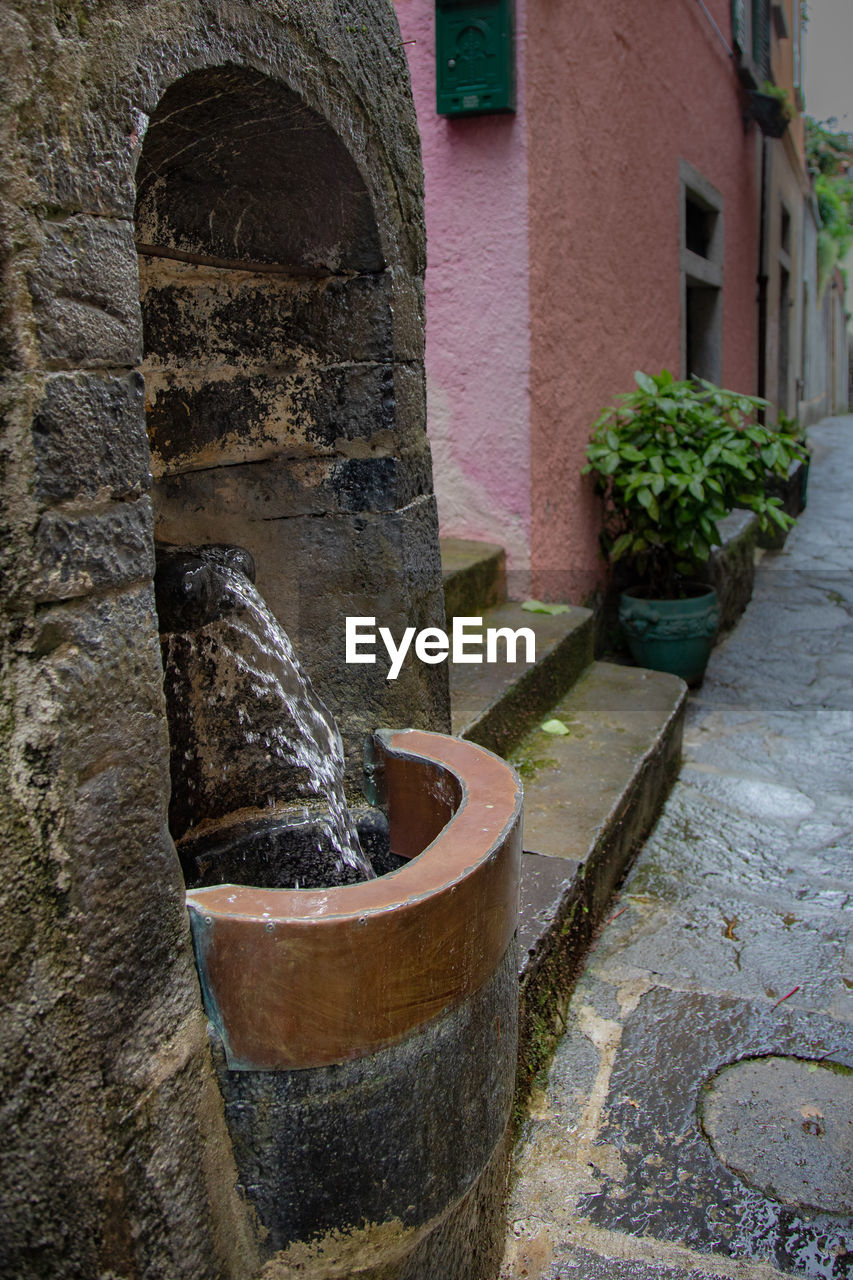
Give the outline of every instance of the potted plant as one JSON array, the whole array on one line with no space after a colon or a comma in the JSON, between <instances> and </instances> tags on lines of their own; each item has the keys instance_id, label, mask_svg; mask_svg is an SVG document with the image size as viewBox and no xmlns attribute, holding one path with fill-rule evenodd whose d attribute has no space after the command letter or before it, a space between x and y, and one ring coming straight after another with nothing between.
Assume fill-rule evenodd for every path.
<instances>
[{"instance_id":1,"label":"potted plant","mask_svg":"<svg viewBox=\"0 0 853 1280\"><path fill-rule=\"evenodd\" d=\"M762 133L769 137L778 138L783 136L794 114L793 104L786 90L769 80L765 80L759 89L750 91L750 116L757 122Z\"/></svg>"},{"instance_id":2,"label":"potted plant","mask_svg":"<svg viewBox=\"0 0 853 1280\"><path fill-rule=\"evenodd\" d=\"M796 418L791 418L780 411L777 415L776 429L781 447L786 450L786 441L794 439L797 449L780 456L775 471L781 480L776 479L770 487L771 496L779 496L783 506L791 515L798 515L807 506L807 492L811 453L806 431Z\"/></svg>"},{"instance_id":3,"label":"potted plant","mask_svg":"<svg viewBox=\"0 0 853 1280\"><path fill-rule=\"evenodd\" d=\"M603 412L595 423L583 473L595 473L597 488L604 501L603 549L611 564L627 564L638 584L622 592L619 618L636 662L655 669L672 671L694 684L700 681L716 635L720 612L714 588L691 580L720 541L718 523L735 505L755 511L762 529L790 526L794 521L766 491L769 476L787 468L790 454L799 448L793 436L764 427L757 418L767 402L718 387L704 380L678 381L666 370L656 376L636 372L637 389Z\"/></svg>"}]
</instances>

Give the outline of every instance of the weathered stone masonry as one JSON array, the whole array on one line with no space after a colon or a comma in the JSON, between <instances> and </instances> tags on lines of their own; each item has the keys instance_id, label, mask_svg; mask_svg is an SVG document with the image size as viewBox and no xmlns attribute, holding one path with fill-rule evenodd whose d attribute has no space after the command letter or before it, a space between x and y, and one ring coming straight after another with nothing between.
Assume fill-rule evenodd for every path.
<instances>
[{"instance_id":1,"label":"weathered stone masonry","mask_svg":"<svg viewBox=\"0 0 853 1280\"><path fill-rule=\"evenodd\" d=\"M295 641L323 697L343 719L354 783L362 732L384 723L447 728L446 672L421 665L390 686L374 668L343 669L344 615L375 612L393 628L441 622L440 580L423 401L422 196L416 132L399 29L386 1L233 4L182 0L4 0L0 6L2 311L3 756L0 968L3 978L0 1162L4 1203L0 1271L23 1276L246 1276L257 1268L252 1219L235 1190L231 1148L211 1067L188 935L180 871L166 823L168 754L153 592L153 539L243 541L256 554L261 588ZM147 398L153 446L151 457L143 423ZM185 127L191 146L182 155L176 131Z\"/></svg>"}]
</instances>

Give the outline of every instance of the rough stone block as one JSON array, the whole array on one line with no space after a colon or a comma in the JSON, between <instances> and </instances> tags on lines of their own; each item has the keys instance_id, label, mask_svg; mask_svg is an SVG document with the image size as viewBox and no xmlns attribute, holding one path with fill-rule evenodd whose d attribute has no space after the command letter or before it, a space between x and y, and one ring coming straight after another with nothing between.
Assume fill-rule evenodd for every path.
<instances>
[{"instance_id":1,"label":"rough stone block","mask_svg":"<svg viewBox=\"0 0 853 1280\"><path fill-rule=\"evenodd\" d=\"M423 282L419 279L414 279L397 267L390 271L394 284L393 323L393 354L395 360L423 363L424 357L425 306Z\"/></svg>"},{"instance_id":2,"label":"rough stone block","mask_svg":"<svg viewBox=\"0 0 853 1280\"><path fill-rule=\"evenodd\" d=\"M79 214L61 222L44 224L44 239L39 260L30 279L40 345L45 359L62 365L86 368L138 365L142 352L142 330L139 306L135 247L130 223Z\"/></svg>"},{"instance_id":3,"label":"rough stone block","mask_svg":"<svg viewBox=\"0 0 853 1280\"><path fill-rule=\"evenodd\" d=\"M320 695L339 720L346 750L349 776L354 783L360 778L363 737L380 725L429 727L449 732L448 664L428 666L408 656L396 681L382 680L389 664L383 645L377 640L376 665L353 665L345 662L345 616L375 616L377 626L387 626L398 643L406 627L443 626L444 616L434 499L422 498L397 511L301 522L302 551L307 563L329 566L327 583L315 579L310 592L303 589L298 599L299 633L305 637L301 651ZM324 645L311 644L311 636L325 636Z\"/></svg>"},{"instance_id":4,"label":"rough stone block","mask_svg":"<svg viewBox=\"0 0 853 1280\"><path fill-rule=\"evenodd\" d=\"M137 1015L168 1039L176 1018L189 1016L197 996L187 946L187 925L178 860L166 826L168 751L160 658L152 589L149 585L94 600L56 605L42 613L36 651L40 654L36 688L56 730L31 734L24 750L29 761L42 760L45 773L63 793L66 814L63 835L67 857L65 874L79 943L87 958L93 1032L114 1057L125 1055L124 1040Z\"/></svg>"},{"instance_id":5,"label":"rough stone block","mask_svg":"<svg viewBox=\"0 0 853 1280\"><path fill-rule=\"evenodd\" d=\"M426 444L425 432L426 416L426 386L424 366L421 362L396 362L393 367L393 393L396 411L395 416L395 426L401 449L417 452ZM428 475L428 490L432 489L431 459Z\"/></svg>"},{"instance_id":6,"label":"rough stone block","mask_svg":"<svg viewBox=\"0 0 853 1280\"><path fill-rule=\"evenodd\" d=\"M758 520L752 511L737 509L730 512L719 524L721 538L720 545L713 548L711 556L704 569L697 577L715 588L720 602L720 630L725 631L733 627L751 599L755 575L755 550L758 533Z\"/></svg>"},{"instance_id":7,"label":"rough stone block","mask_svg":"<svg viewBox=\"0 0 853 1280\"><path fill-rule=\"evenodd\" d=\"M223 465L268 458L282 453L293 455L334 452L340 440L369 439L377 433L396 430L394 375L391 365L365 364L299 369L290 373L249 375L229 370L221 378L201 380L189 370L176 375L152 373L148 376L149 426L155 474L187 467Z\"/></svg>"},{"instance_id":8,"label":"rough stone block","mask_svg":"<svg viewBox=\"0 0 853 1280\"><path fill-rule=\"evenodd\" d=\"M305 515L325 516L346 512L392 511L407 505L424 491L418 486L422 478L411 459L399 459L380 451L386 442L383 437L374 454L366 447L364 456L348 458L270 459L261 466L250 464L214 468L165 477L157 482L154 496L158 538L167 542L198 544L211 541L244 545L247 526L253 522L292 519Z\"/></svg>"},{"instance_id":9,"label":"rough stone block","mask_svg":"<svg viewBox=\"0 0 853 1280\"><path fill-rule=\"evenodd\" d=\"M141 375L134 373L121 377L92 374L58 374L48 378L45 395L35 415L32 428L36 458L37 494L54 502L85 497L121 499L142 494L150 484L149 451L144 425L144 390Z\"/></svg>"},{"instance_id":10,"label":"rough stone block","mask_svg":"<svg viewBox=\"0 0 853 1280\"><path fill-rule=\"evenodd\" d=\"M140 120L116 119L102 110L102 99L94 108L79 98L74 102L75 126L73 146L56 146L56 139L67 135L67 105L44 94L40 104L44 115L22 136L22 149L28 158L30 171L46 207L69 213L94 213L101 216L131 219L134 213L135 189L133 169L135 136Z\"/></svg>"},{"instance_id":11,"label":"rough stone block","mask_svg":"<svg viewBox=\"0 0 853 1280\"><path fill-rule=\"evenodd\" d=\"M160 257L141 255L140 277L146 362L153 366L181 367L208 363L213 355L225 365L291 368L313 362L359 361L387 361L391 356L391 283L390 274L312 279L199 266Z\"/></svg>"},{"instance_id":12,"label":"rough stone block","mask_svg":"<svg viewBox=\"0 0 853 1280\"><path fill-rule=\"evenodd\" d=\"M104 511L78 516L49 510L42 518L37 534L37 553L42 575L34 583L35 597L41 601L60 600L89 594L93 590L127 585L152 576L154 569L152 510L150 500L146 497L130 503L117 504Z\"/></svg>"}]
</instances>

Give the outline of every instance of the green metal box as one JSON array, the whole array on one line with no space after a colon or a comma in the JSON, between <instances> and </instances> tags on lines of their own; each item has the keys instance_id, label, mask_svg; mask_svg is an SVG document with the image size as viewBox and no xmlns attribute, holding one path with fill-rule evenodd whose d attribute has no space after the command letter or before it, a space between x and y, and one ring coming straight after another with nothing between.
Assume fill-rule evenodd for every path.
<instances>
[{"instance_id":1,"label":"green metal box","mask_svg":"<svg viewBox=\"0 0 853 1280\"><path fill-rule=\"evenodd\" d=\"M515 110L515 84L513 16L513 0L436 0L436 97L438 114L452 116L511 111Z\"/></svg>"}]
</instances>

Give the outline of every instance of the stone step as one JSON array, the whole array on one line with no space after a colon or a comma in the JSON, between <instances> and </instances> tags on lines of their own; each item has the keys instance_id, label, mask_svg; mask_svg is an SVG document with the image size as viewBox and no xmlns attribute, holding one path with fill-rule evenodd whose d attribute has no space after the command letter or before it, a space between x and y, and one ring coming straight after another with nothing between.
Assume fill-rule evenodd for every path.
<instances>
[{"instance_id":1,"label":"stone step","mask_svg":"<svg viewBox=\"0 0 853 1280\"><path fill-rule=\"evenodd\" d=\"M520 770L525 790L524 844L519 925L521 1008L517 1106L522 1110L533 1078L551 1055L575 977L614 891L649 831L678 773L687 686L674 676L594 660L595 618L591 611L574 605L564 614L533 613L514 603L487 604L505 591L504 562L500 547L444 539L442 549L447 617L481 616L483 628L530 628L536 636L536 662L450 664L452 732L509 758ZM540 728L549 717L564 721L570 734L554 737ZM732 541L743 542L751 565L753 539L738 525L730 531Z\"/></svg>"},{"instance_id":2,"label":"stone step","mask_svg":"<svg viewBox=\"0 0 853 1280\"><path fill-rule=\"evenodd\" d=\"M455 616L480 616L483 611L506 601L506 555L501 546L484 542L454 538L441 538L440 545L446 616L449 622Z\"/></svg>"},{"instance_id":3,"label":"stone step","mask_svg":"<svg viewBox=\"0 0 853 1280\"><path fill-rule=\"evenodd\" d=\"M551 1052L576 972L606 911L608 902L654 822L678 773L687 686L675 676L596 661L581 674L565 696L548 711L548 717L560 719L571 730L567 736L552 736L537 726L526 734L509 757L521 773L525 788L524 846L519 933L521 996L519 1099Z\"/></svg>"},{"instance_id":4,"label":"stone step","mask_svg":"<svg viewBox=\"0 0 853 1280\"><path fill-rule=\"evenodd\" d=\"M484 628L531 629L535 636L535 662L526 661L467 664L452 663L450 669L452 729L454 734L484 746L505 757L520 739L566 692L593 658L594 631L592 611L572 605L567 613L555 615L527 612L519 604L507 603L481 612ZM518 645L518 654L523 656L525 649L523 642Z\"/></svg>"}]
</instances>

